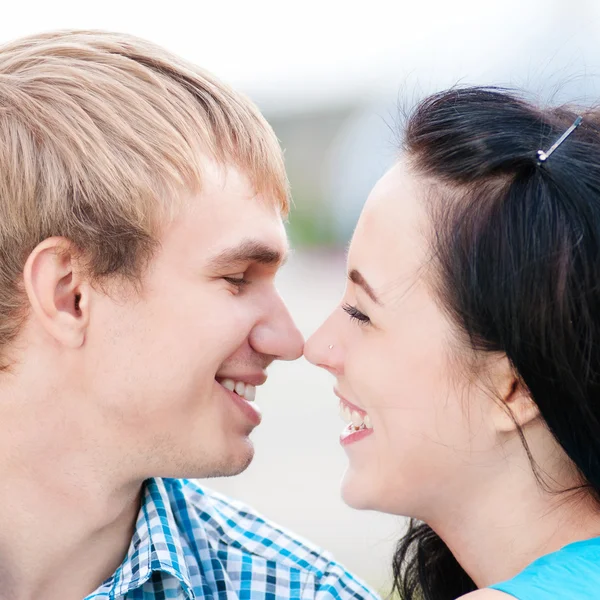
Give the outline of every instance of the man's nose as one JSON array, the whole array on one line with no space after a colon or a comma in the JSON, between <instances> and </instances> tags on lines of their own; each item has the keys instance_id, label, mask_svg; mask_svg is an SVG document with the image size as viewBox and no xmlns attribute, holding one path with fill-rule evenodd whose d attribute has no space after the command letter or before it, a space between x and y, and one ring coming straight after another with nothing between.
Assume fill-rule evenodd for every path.
<instances>
[{"instance_id":1,"label":"man's nose","mask_svg":"<svg viewBox=\"0 0 600 600\"><path fill-rule=\"evenodd\" d=\"M297 327L282 298L277 293L274 302L268 306L268 313L265 317L251 332L249 341L254 350L260 353L273 356L277 359L289 361L298 359L302 356L304 347L304 337Z\"/></svg>"}]
</instances>

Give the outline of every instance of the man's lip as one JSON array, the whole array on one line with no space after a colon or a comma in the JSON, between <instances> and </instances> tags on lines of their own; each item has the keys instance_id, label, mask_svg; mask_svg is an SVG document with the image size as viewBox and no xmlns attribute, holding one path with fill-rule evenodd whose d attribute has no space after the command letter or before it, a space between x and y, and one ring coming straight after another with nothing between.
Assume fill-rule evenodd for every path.
<instances>
[{"instance_id":1,"label":"man's lip","mask_svg":"<svg viewBox=\"0 0 600 600\"><path fill-rule=\"evenodd\" d=\"M223 390L245 415L248 420L252 423L253 427L257 426L261 423L262 417L259 407L254 401L251 402L240 396L233 391L223 387Z\"/></svg>"},{"instance_id":2,"label":"man's lip","mask_svg":"<svg viewBox=\"0 0 600 600\"><path fill-rule=\"evenodd\" d=\"M262 385L266 382L267 378L267 374L263 372L256 372L254 373L221 373L217 374L215 378L220 382L226 379L229 379L238 382L242 382L256 387Z\"/></svg>"},{"instance_id":3,"label":"man's lip","mask_svg":"<svg viewBox=\"0 0 600 600\"><path fill-rule=\"evenodd\" d=\"M365 410L357 406L349 401L343 396L340 393L337 389L338 388L334 388L334 393L342 402L343 403L353 411L355 411L364 417L367 413Z\"/></svg>"}]
</instances>

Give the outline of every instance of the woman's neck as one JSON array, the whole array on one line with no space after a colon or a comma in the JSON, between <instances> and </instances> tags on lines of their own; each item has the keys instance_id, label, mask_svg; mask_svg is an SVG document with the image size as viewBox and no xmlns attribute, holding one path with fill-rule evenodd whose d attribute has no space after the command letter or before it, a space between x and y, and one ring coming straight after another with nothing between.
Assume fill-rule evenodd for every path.
<instances>
[{"instance_id":1,"label":"woman's neck","mask_svg":"<svg viewBox=\"0 0 600 600\"><path fill-rule=\"evenodd\" d=\"M516 464L507 459L506 469L491 480L487 480L453 502L447 499L434 517L426 520L447 545L463 568L480 588L513 577L536 559L559 549L572 542L600 536L600 508L585 489L568 492L549 491L537 480L527 458L527 464ZM572 488L577 483L573 476L565 478L565 467L556 469L556 461L542 461L546 464L538 464L540 476L551 483L553 490ZM559 482L558 473L562 473L563 481Z\"/></svg>"}]
</instances>

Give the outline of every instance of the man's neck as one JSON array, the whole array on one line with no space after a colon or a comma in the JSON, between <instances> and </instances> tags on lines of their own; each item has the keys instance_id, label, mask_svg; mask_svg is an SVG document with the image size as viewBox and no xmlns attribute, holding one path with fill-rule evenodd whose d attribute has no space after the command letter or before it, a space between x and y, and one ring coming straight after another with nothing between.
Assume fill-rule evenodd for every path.
<instances>
[{"instance_id":1,"label":"man's neck","mask_svg":"<svg viewBox=\"0 0 600 600\"><path fill-rule=\"evenodd\" d=\"M119 439L108 438L101 428L102 415L91 410L88 392L78 388L68 389L52 376L53 371L48 368L42 386L35 361L17 361L13 374L0 380L0 420L4 432L0 440L0 600L28 600L42 597L46 600L79 600L94 591L122 562L130 544L140 506L140 493L144 477L132 478L124 466L123 449L118 446ZM132 470L131 459L127 466Z\"/></svg>"},{"instance_id":2,"label":"man's neck","mask_svg":"<svg viewBox=\"0 0 600 600\"><path fill-rule=\"evenodd\" d=\"M0 557L0 599L25 600L42 597L48 600L79 600L92 592L115 571L125 557L132 537L139 508L141 484L124 487L119 490L102 488L90 473L79 478L72 474L57 473L55 477L34 471L26 477L20 474L11 478L11 473L3 470L0 492Z\"/></svg>"}]
</instances>

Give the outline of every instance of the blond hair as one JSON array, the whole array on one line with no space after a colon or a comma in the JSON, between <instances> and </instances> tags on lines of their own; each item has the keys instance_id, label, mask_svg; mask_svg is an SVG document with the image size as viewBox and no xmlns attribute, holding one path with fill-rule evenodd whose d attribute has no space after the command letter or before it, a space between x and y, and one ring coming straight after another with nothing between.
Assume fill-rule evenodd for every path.
<instances>
[{"instance_id":1,"label":"blond hair","mask_svg":"<svg viewBox=\"0 0 600 600\"><path fill-rule=\"evenodd\" d=\"M15 338L27 313L21 282L25 259L40 241L51 236L65 236L84 254L91 274L97 278L114 275L137 278L155 248L158 232L184 190L198 191L202 183L202 163L208 156L222 164L234 164L249 176L257 192L278 203L284 214L288 207L288 187L280 147L269 125L250 101L205 72L148 42L128 35L87 31L66 31L33 36L0 47L0 355L7 343Z\"/></svg>"}]
</instances>

